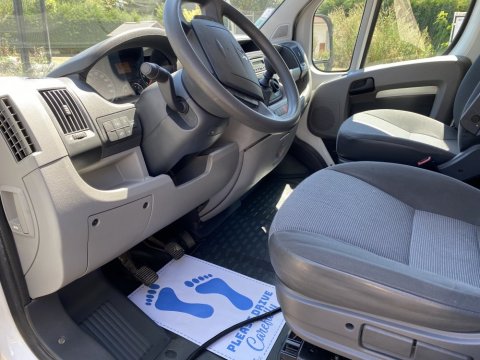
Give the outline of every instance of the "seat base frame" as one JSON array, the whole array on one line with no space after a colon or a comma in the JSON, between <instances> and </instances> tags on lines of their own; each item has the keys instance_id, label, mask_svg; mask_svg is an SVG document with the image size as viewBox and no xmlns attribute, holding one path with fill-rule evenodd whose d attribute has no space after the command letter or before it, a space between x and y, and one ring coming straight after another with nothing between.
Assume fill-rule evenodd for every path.
<instances>
[{"instance_id":1,"label":"seat base frame","mask_svg":"<svg viewBox=\"0 0 480 360\"><path fill-rule=\"evenodd\" d=\"M426 359L442 359L461 360L476 359L480 357L480 333L458 333L439 331L423 327L414 327L410 324L336 307L307 297L291 289L279 281L276 286L278 298L283 310L283 314L288 324L295 333L304 340L319 347L353 359L413 359L417 360Z\"/></svg>"}]
</instances>

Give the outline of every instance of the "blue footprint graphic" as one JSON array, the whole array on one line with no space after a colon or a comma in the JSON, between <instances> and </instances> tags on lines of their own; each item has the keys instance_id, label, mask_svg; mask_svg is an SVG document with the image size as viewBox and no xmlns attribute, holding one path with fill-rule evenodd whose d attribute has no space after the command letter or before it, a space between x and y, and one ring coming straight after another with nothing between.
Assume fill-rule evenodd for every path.
<instances>
[{"instance_id":1,"label":"blue footprint graphic","mask_svg":"<svg viewBox=\"0 0 480 360\"><path fill-rule=\"evenodd\" d=\"M173 289L168 287L163 288L159 291L160 286L154 283L147 292L146 299L146 305L151 306L158 292L158 296L154 306L159 310L180 312L192 315L198 318L208 318L213 315L214 309L210 305L195 303L187 303L180 300L176 295Z\"/></svg>"},{"instance_id":2,"label":"blue footprint graphic","mask_svg":"<svg viewBox=\"0 0 480 360\"><path fill-rule=\"evenodd\" d=\"M188 287L194 287L197 292L201 294L217 294L225 296L237 309L242 310L247 310L253 307L253 303L251 299L237 292L233 289L223 280L219 278L213 278L212 273L207 275L199 276L191 280L183 282Z\"/></svg>"}]
</instances>

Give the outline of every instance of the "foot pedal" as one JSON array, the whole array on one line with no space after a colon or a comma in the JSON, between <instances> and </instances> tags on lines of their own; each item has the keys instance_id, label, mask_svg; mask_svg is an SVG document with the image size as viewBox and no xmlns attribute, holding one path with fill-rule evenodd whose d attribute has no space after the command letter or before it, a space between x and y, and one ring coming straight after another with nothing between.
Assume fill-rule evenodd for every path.
<instances>
[{"instance_id":1,"label":"foot pedal","mask_svg":"<svg viewBox=\"0 0 480 360\"><path fill-rule=\"evenodd\" d=\"M196 244L196 242L192 235L188 232L187 231L183 231L178 235L180 238L183 244L189 249L193 248Z\"/></svg>"},{"instance_id":2,"label":"foot pedal","mask_svg":"<svg viewBox=\"0 0 480 360\"><path fill-rule=\"evenodd\" d=\"M178 260L185 254L185 250L176 242L173 241L168 243L165 246L165 250L173 259Z\"/></svg>"},{"instance_id":3,"label":"foot pedal","mask_svg":"<svg viewBox=\"0 0 480 360\"><path fill-rule=\"evenodd\" d=\"M118 257L121 263L130 273L133 276L139 281L143 283L144 285L149 286L156 282L158 279L158 274L154 271L146 266L144 266L137 268L133 261L128 253L126 253Z\"/></svg>"},{"instance_id":4,"label":"foot pedal","mask_svg":"<svg viewBox=\"0 0 480 360\"><path fill-rule=\"evenodd\" d=\"M153 270L146 266L142 266L141 268L137 269L136 273L132 274L135 278L144 284L144 285L149 286L155 283L158 279L158 274L153 271Z\"/></svg>"},{"instance_id":5,"label":"foot pedal","mask_svg":"<svg viewBox=\"0 0 480 360\"><path fill-rule=\"evenodd\" d=\"M185 249L177 242L173 240L170 240L166 242L152 236L147 239L147 244L159 251L165 252L173 258L173 259L178 260L185 254Z\"/></svg>"}]
</instances>

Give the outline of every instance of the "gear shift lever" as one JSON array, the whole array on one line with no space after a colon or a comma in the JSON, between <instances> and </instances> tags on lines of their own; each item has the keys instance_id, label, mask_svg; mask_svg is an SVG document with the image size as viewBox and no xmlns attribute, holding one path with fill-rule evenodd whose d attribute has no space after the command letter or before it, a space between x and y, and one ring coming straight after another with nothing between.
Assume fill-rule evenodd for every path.
<instances>
[{"instance_id":1,"label":"gear shift lever","mask_svg":"<svg viewBox=\"0 0 480 360\"><path fill-rule=\"evenodd\" d=\"M272 65L270 63L267 58L264 58L264 63L266 71L265 72L262 79L259 82L262 87L266 88L270 87L270 81L273 77L276 72Z\"/></svg>"},{"instance_id":2,"label":"gear shift lever","mask_svg":"<svg viewBox=\"0 0 480 360\"><path fill-rule=\"evenodd\" d=\"M268 106L273 95L279 91L279 85L277 80L273 77L276 72L272 65L270 63L267 58L264 58L265 70L263 78L259 80L260 85L262 86L265 102Z\"/></svg>"}]
</instances>

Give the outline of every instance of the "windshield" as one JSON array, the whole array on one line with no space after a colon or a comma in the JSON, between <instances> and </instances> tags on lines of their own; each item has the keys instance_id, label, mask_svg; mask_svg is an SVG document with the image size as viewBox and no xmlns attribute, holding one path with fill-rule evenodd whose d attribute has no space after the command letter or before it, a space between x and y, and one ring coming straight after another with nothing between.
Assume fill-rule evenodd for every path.
<instances>
[{"instance_id":1,"label":"windshield","mask_svg":"<svg viewBox=\"0 0 480 360\"><path fill-rule=\"evenodd\" d=\"M87 48L111 36L139 27L163 27L163 18L164 0L1 0L0 8L0 76L23 76L38 77L45 76L55 67ZM227 0L259 28L264 24L283 0ZM183 12L184 16L188 21L201 12L197 5L192 3L184 5ZM233 24L226 24L234 34L242 34L241 30Z\"/></svg>"}]
</instances>

